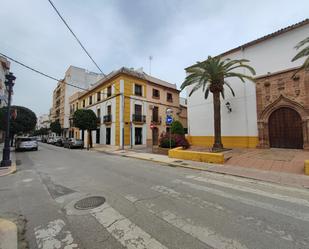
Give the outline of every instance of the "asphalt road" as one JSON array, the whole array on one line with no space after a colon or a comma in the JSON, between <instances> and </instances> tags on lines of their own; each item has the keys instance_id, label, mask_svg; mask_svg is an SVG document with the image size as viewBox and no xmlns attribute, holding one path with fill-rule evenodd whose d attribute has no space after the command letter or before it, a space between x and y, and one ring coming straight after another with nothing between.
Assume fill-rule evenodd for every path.
<instances>
[{"instance_id":1,"label":"asphalt road","mask_svg":"<svg viewBox=\"0 0 309 249\"><path fill-rule=\"evenodd\" d=\"M120 248L156 249L164 248L177 249L200 249L205 248L228 249L293 249L309 249L309 190L292 188L240 178L165 166L156 163L90 151L72 150L41 144L38 152L27 152L17 153L16 156L20 163L16 174L0 178L0 216L9 217L23 217L26 221L26 237L30 248L59 249L83 248L87 249ZM97 208L81 210L74 207L77 201L90 196L105 197L105 203Z\"/></svg>"}]
</instances>

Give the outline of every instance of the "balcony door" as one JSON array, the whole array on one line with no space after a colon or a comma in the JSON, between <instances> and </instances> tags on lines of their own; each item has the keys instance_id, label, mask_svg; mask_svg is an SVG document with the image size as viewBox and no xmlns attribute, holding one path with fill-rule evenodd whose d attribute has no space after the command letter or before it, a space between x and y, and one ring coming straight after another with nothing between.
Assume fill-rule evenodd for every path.
<instances>
[{"instance_id":1,"label":"balcony door","mask_svg":"<svg viewBox=\"0 0 309 249\"><path fill-rule=\"evenodd\" d=\"M142 105L136 104L135 105L135 115L141 116L142 114Z\"/></svg>"},{"instance_id":2,"label":"balcony door","mask_svg":"<svg viewBox=\"0 0 309 249\"><path fill-rule=\"evenodd\" d=\"M136 127L135 130L135 145L141 145L142 143L142 128L138 127Z\"/></svg>"},{"instance_id":3,"label":"balcony door","mask_svg":"<svg viewBox=\"0 0 309 249\"><path fill-rule=\"evenodd\" d=\"M154 122L158 122L159 120L159 108L156 106L155 105L152 111L152 121Z\"/></svg>"}]
</instances>

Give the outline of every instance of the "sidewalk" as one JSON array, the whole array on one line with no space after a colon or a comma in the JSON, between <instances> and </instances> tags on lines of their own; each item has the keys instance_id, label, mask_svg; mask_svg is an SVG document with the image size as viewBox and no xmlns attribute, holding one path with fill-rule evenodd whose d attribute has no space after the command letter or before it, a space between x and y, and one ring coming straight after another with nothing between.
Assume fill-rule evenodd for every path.
<instances>
[{"instance_id":1,"label":"sidewalk","mask_svg":"<svg viewBox=\"0 0 309 249\"><path fill-rule=\"evenodd\" d=\"M200 162L170 158L168 156L149 153L144 153L132 151L124 150L114 150L104 151L104 149L97 150L94 148L93 150L110 154L128 157L156 162L165 164L168 166L176 167L180 167L217 173L230 175L269 182L284 185L290 186L297 187L309 188L309 176L279 172L275 172L256 169L233 166L217 164L212 164Z\"/></svg>"},{"instance_id":2,"label":"sidewalk","mask_svg":"<svg viewBox=\"0 0 309 249\"><path fill-rule=\"evenodd\" d=\"M12 166L10 167L0 167L0 177L3 176L5 176L16 172L16 161L15 152L13 148L11 146L11 156ZM1 144L0 145L0 162L2 159L3 147L3 143Z\"/></svg>"}]
</instances>

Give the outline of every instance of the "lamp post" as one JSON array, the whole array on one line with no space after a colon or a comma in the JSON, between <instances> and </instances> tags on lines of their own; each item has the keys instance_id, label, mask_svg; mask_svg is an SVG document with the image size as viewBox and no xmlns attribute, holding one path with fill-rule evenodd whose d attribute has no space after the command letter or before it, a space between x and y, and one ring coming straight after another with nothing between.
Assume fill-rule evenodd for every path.
<instances>
[{"instance_id":1,"label":"lamp post","mask_svg":"<svg viewBox=\"0 0 309 249\"><path fill-rule=\"evenodd\" d=\"M6 113L6 125L5 138L5 142L3 152L3 157L1 162L0 167L6 167L11 166L10 153L10 115L11 99L12 91L16 77L11 72L5 76L6 80L5 81L6 88L8 92L7 112Z\"/></svg>"}]
</instances>

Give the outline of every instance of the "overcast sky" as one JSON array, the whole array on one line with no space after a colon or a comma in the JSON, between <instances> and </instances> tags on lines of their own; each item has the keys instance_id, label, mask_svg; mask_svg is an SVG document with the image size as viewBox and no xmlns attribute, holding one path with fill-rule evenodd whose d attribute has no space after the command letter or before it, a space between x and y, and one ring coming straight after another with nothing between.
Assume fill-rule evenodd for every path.
<instances>
[{"instance_id":1,"label":"overcast sky","mask_svg":"<svg viewBox=\"0 0 309 249\"><path fill-rule=\"evenodd\" d=\"M152 68L152 75L180 86L185 76L184 68L210 55L214 55L300 21L308 17L309 0L261 0L257 1L243 0L226 1L214 0L86 0L53 0L54 3L91 54L106 74L123 66L138 68L143 66L145 73L149 72L149 56L153 55ZM0 0L0 52L10 56L57 78L63 78L65 72L69 65L73 65L97 72L96 68L82 50L56 14L47 0ZM14 104L25 106L35 111L37 115L47 113L52 104L52 92L57 82L50 80L12 63L11 70L17 77L16 84L14 88Z\"/></svg>"}]
</instances>

